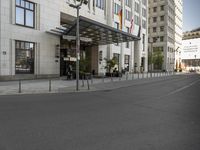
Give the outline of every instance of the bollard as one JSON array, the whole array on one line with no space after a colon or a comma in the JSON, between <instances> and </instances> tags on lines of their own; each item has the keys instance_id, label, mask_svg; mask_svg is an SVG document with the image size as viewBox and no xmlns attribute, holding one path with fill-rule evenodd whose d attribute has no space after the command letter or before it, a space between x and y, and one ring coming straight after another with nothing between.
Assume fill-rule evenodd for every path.
<instances>
[{"instance_id":1,"label":"bollard","mask_svg":"<svg viewBox=\"0 0 200 150\"><path fill-rule=\"evenodd\" d=\"M84 87L84 77L82 77L82 87Z\"/></svg>"},{"instance_id":2,"label":"bollard","mask_svg":"<svg viewBox=\"0 0 200 150\"><path fill-rule=\"evenodd\" d=\"M126 80L128 80L128 73L126 73Z\"/></svg>"},{"instance_id":3,"label":"bollard","mask_svg":"<svg viewBox=\"0 0 200 150\"><path fill-rule=\"evenodd\" d=\"M104 84L104 74L102 77L102 81Z\"/></svg>"},{"instance_id":4,"label":"bollard","mask_svg":"<svg viewBox=\"0 0 200 150\"><path fill-rule=\"evenodd\" d=\"M111 82L113 82L112 73L110 77L111 78Z\"/></svg>"},{"instance_id":5,"label":"bollard","mask_svg":"<svg viewBox=\"0 0 200 150\"><path fill-rule=\"evenodd\" d=\"M140 79L140 73L138 71L138 79Z\"/></svg>"},{"instance_id":6,"label":"bollard","mask_svg":"<svg viewBox=\"0 0 200 150\"><path fill-rule=\"evenodd\" d=\"M22 93L21 86L21 80L19 80L19 91L17 92Z\"/></svg>"},{"instance_id":7,"label":"bollard","mask_svg":"<svg viewBox=\"0 0 200 150\"><path fill-rule=\"evenodd\" d=\"M132 80L134 80L134 73L132 71Z\"/></svg>"},{"instance_id":8,"label":"bollard","mask_svg":"<svg viewBox=\"0 0 200 150\"><path fill-rule=\"evenodd\" d=\"M88 90L90 90L89 82L88 77L89 76L86 77L87 81Z\"/></svg>"},{"instance_id":9,"label":"bollard","mask_svg":"<svg viewBox=\"0 0 200 150\"><path fill-rule=\"evenodd\" d=\"M144 72L142 72L142 77L144 80Z\"/></svg>"},{"instance_id":10,"label":"bollard","mask_svg":"<svg viewBox=\"0 0 200 150\"><path fill-rule=\"evenodd\" d=\"M93 75L91 73L91 84L93 84Z\"/></svg>"},{"instance_id":11,"label":"bollard","mask_svg":"<svg viewBox=\"0 0 200 150\"><path fill-rule=\"evenodd\" d=\"M51 79L49 79L49 92L51 92Z\"/></svg>"}]
</instances>

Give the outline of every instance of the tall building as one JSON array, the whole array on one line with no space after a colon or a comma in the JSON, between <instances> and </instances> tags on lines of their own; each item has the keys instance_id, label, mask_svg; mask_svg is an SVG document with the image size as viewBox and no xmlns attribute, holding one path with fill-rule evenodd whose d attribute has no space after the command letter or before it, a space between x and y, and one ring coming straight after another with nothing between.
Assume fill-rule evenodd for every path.
<instances>
[{"instance_id":1,"label":"tall building","mask_svg":"<svg viewBox=\"0 0 200 150\"><path fill-rule=\"evenodd\" d=\"M70 7L68 3L74 3L75 0L5 0L0 0L0 59L0 79L32 78L39 77L55 77L66 75L67 69L70 65L74 71L75 67L76 56L75 52L76 18L76 11L74 8ZM148 36L147 29L148 5L147 0L128 0L124 1L118 0L89 0L87 5L82 5L80 12L80 34L81 38L80 53L80 58L85 60L86 66L80 64L80 68L85 67L85 70L97 74L105 74L106 59L117 58L117 63L116 68L120 71L124 70L131 71L147 71L147 62L148 58L147 54Z\"/></svg>"},{"instance_id":2,"label":"tall building","mask_svg":"<svg viewBox=\"0 0 200 150\"><path fill-rule=\"evenodd\" d=\"M153 53L158 50L161 51L164 57L164 61L162 66L158 68L154 65L154 70L158 69L159 70L173 71L175 67L175 51L178 50L178 47L182 48L181 47L181 43L182 37L181 39L182 29L182 0L149 0L149 49L149 53Z\"/></svg>"},{"instance_id":3,"label":"tall building","mask_svg":"<svg viewBox=\"0 0 200 150\"><path fill-rule=\"evenodd\" d=\"M181 52L183 48L183 42L182 44L183 34L183 1L181 0L175 0L175 66L174 66L177 71L182 71L180 70L179 70L181 65Z\"/></svg>"}]
</instances>

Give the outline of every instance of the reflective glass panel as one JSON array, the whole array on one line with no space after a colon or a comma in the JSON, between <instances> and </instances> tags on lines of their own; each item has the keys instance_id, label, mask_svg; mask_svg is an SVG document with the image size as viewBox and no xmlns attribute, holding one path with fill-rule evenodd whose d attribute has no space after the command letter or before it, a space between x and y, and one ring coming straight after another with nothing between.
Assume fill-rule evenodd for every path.
<instances>
[{"instance_id":1,"label":"reflective glass panel","mask_svg":"<svg viewBox=\"0 0 200 150\"><path fill-rule=\"evenodd\" d=\"M26 2L26 8L29 9L30 5L29 7L29 2Z\"/></svg>"},{"instance_id":2,"label":"reflective glass panel","mask_svg":"<svg viewBox=\"0 0 200 150\"><path fill-rule=\"evenodd\" d=\"M22 25L24 25L24 9L17 7L16 8L16 23Z\"/></svg>"},{"instance_id":3,"label":"reflective glass panel","mask_svg":"<svg viewBox=\"0 0 200 150\"><path fill-rule=\"evenodd\" d=\"M20 0L16 0L16 5L20 6Z\"/></svg>"},{"instance_id":4,"label":"reflective glass panel","mask_svg":"<svg viewBox=\"0 0 200 150\"><path fill-rule=\"evenodd\" d=\"M33 19L34 16L32 11L26 10L26 26L34 27L34 17Z\"/></svg>"},{"instance_id":5,"label":"reflective glass panel","mask_svg":"<svg viewBox=\"0 0 200 150\"><path fill-rule=\"evenodd\" d=\"M16 67L15 65L16 74L34 74L34 43L25 42L21 41L16 41L16 62L15 61ZM19 49L17 45L21 45L21 47L21 49L20 47ZM24 46L26 47L22 48L23 47L22 45L26 45ZM29 48L32 47L31 49Z\"/></svg>"},{"instance_id":6,"label":"reflective glass panel","mask_svg":"<svg viewBox=\"0 0 200 150\"><path fill-rule=\"evenodd\" d=\"M31 2L30 4L30 9L33 10L34 8L34 6Z\"/></svg>"},{"instance_id":7,"label":"reflective glass panel","mask_svg":"<svg viewBox=\"0 0 200 150\"><path fill-rule=\"evenodd\" d=\"M25 7L25 1L23 0L21 0L21 6L24 7Z\"/></svg>"}]
</instances>

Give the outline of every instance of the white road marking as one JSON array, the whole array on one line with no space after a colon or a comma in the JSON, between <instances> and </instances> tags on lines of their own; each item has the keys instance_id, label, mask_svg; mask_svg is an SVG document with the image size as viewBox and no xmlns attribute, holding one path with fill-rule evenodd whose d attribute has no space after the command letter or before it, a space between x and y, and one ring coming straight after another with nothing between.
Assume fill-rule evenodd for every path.
<instances>
[{"instance_id":1,"label":"white road marking","mask_svg":"<svg viewBox=\"0 0 200 150\"><path fill-rule=\"evenodd\" d=\"M190 84L180 88L174 91L169 93L168 95L167 93L167 96L172 95L179 92L183 91L183 90L188 88L192 86L200 81L200 79L197 80L191 83Z\"/></svg>"}]
</instances>

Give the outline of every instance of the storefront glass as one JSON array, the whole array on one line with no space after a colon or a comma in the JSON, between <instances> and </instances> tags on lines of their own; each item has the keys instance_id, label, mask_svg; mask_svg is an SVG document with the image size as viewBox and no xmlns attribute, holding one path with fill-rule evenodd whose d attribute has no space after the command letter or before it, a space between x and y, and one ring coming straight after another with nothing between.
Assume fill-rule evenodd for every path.
<instances>
[{"instance_id":1,"label":"storefront glass","mask_svg":"<svg viewBox=\"0 0 200 150\"><path fill-rule=\"evenodd\" d=\"M16 41L16 55L15 68L16 74L34 74L34 53L35 49L34 51L35 44L30 42L18 41Z\"/></svg>"}]
</instances>

